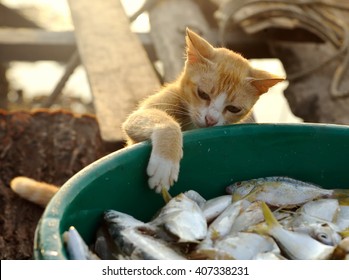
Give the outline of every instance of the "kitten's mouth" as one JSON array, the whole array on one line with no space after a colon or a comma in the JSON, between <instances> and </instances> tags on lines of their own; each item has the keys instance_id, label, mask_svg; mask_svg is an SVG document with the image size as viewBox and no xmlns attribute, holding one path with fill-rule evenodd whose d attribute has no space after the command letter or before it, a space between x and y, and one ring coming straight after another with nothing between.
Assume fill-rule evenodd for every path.
<instances>
[{"instance_id":1,"label":"kitten's mouth","mask_svg":"<svg viewBox=\"0 0 349 280\"><path fill-rule=\"evenodd\" d=\"M211 127L218 126L220 125L218 120L212 119L205 117L205 119L203 120L199 119L195 119L193 120L193 124L198 128L206 128Z\"/></svg>"},{"instance_id":2,"label":"kitten's mouth","mask_svg":"<svg viewBox=\"0 0 349 280\"><path fill-rule=\"evenodd\" d=\"M197 128L206 128L215 126L219 125L217 123L215 124L211 124L213 125L205 123L198 121L193 121L194 126Z\"/></svg>"}]
</instances>

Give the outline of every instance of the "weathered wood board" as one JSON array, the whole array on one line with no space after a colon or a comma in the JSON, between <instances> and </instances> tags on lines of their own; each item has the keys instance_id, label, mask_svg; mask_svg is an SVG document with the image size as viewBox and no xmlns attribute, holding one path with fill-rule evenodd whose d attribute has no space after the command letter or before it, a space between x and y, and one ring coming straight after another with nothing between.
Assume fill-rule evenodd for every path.
<instances>
[{"instance_id":1,"label":"weathered wood board","mask_svg":"<svg viewBox=\"0 0 349 280\"><path fill-rule=\"evenodd\" d=\"M185 59L185 41L186 27L190 27L194 31L200 34L212 43L211 30L208 23L201 11L199 6L193 1L189 0L168 0L166 1L159 1L149 12L149 18L151 26L151 36L153 40L155 49L159 58L163 62L164 70L164 80L167 82L173 81L179 75L183 68Z\"/></svg>"},{"instance_id":2,"label":"weathered wood board","mask_svg":"<svg viewBox=\"0 0 349 280\"><path fill-rule=\"evenodd\" d=\"M97 1L92 2L84 0L68 0L75 29L75 33L79 52L83 64L87 72L88 78L93 96L96 113L100 128L103 140L112 142L122 140L121 124L127 116L135 107L139 101L159 88L160 84L145 51L136 35L131 32L128 18L125 13L120 1L109 0Z\"/></svg>"},{"instance_id":3,"label":"weathered wood board","mask_svg":"<svg viewBox=\"0 0 349 280\"><path fill-rule=\"evenodd\" d=\"M8 62L14 60L32 61L43 60L68 61L67 60L71 55L76 47L74 33L70 31L49 31L37 28L16 28L2 27L0 30L0 62Z\"/></svg>"},{"instance_id":4,"label":"weathered wood board","mask_svg":"<svg viewBox=\"0 0 349 280\"><path fill-rule=\"evenodd\" d=\"M9 8L3 4L0 3L0 26L13 27L24 27L39 28L38 24L28 19L24 16L17 12L16 10Z\"/></svg>"}]
</instances>

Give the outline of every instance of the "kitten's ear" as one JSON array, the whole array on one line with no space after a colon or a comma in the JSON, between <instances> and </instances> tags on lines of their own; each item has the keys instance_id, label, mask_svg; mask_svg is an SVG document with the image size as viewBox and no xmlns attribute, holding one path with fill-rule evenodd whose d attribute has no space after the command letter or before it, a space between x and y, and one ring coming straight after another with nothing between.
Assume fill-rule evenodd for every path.
<instances>
[{"instance_id":1,"label":"kitten's ear","mask_svg":"<svg viewBox=\"0 0 349 280\"><path fill-rule=\"evenodd\" d=\"M211 45L204 39L194 32L187 28L186 31L186 36L187 56L187 60L189 63L206 62L212 58L214 51L214 47Z\"/></svg>"},{"instance_id":2,"label":"kitten's ear","mask_svg":"<svg viewBox=\"0 0 349 280\"><path fill-rule=\"evenodd\" d=\"M280 82L284 81L285 79L262 70L255 69L251 69L250 73L250 77L247 78L247 81L256 88L259 94L261 95L265 93L273 86Z\"/></svg>"}]
</instances>

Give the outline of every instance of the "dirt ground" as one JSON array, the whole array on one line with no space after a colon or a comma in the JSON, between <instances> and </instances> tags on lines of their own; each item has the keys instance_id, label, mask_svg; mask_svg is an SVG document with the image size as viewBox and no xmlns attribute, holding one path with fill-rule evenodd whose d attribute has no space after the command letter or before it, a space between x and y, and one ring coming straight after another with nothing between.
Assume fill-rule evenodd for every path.
<instances>
[{"instance_id":1,"label":"dirt ground","mask_svg":"<svg viewBox=\"0 0 349 280\"><path fill-rule=\"evenodd\" d=\"M32 204L20 198L12 192L9 186L11 179L17 176L25 176L57 185L61 185L82 168L109 152L108 149L116 149L115 145L107 145L101 140L97 120L92 116L86 115L78 116L68 112L40 110L32 113L24 112L8 113L0 110L0 259L33 259L33 242L36 226L43 212L43 208Z\"/></svg>"}]
</instances>

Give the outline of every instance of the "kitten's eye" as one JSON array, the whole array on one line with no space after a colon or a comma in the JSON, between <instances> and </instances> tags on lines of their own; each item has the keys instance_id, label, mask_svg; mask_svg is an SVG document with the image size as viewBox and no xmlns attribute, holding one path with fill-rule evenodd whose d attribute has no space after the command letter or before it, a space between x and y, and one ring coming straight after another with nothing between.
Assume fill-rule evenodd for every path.
<instances>
[{"instance_id":1,"label":"kitten's eye","mask_svg":"<svg viewBox=\"0 0 349 280\"><path fill-rule=\"evenodd\" d=\"M235 114L240 112L241 110L241 108L231 105L230 105L226 107L226 111L227 110L230 112Z\"/></svg>"},{"instance_id":2,"label":"kitten's eye","mask_svg":"<svg viewBox=\"0 0 349 280\"><path fill-rule=\"evenodd\" d=\"M198 95L199 97L204 100L208 100L208 101L210 100L210 96L199 88L197 89Z\"/></svg>"}]
</instances>

